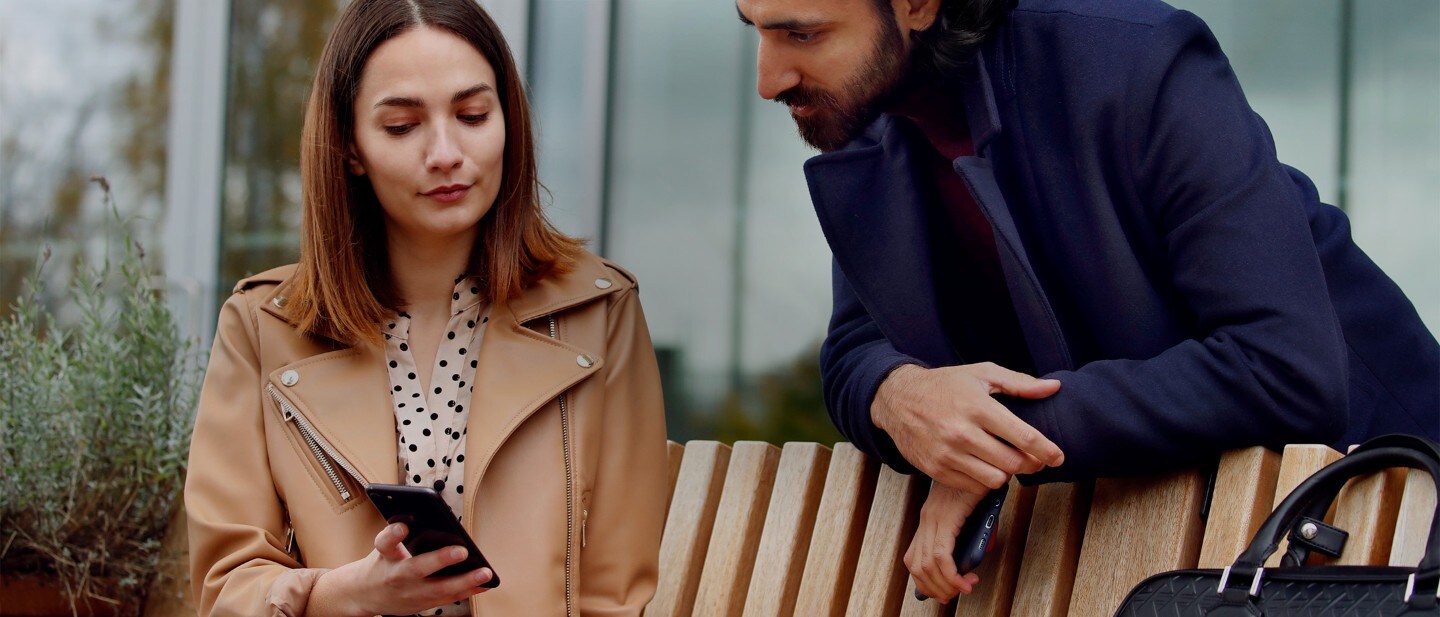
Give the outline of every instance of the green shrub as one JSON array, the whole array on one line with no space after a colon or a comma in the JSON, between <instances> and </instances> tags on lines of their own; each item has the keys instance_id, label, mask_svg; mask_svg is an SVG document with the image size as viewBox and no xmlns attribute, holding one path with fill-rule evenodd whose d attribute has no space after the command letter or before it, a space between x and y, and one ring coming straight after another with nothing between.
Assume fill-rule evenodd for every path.
<instances>
[{"instance_id":1,"label":"green shrub","mask_svg":"<svg viewBox=\"0 0 1440 617\"><path fill-rule=\"evenodd\" d=\"M49 249L0 328L0 488L0 565L7 577L30 574L56 579L73 603L85 598L118 603L136 614L158 568L160 542L178 503L183 481L199 375L196 347L180 336L164 294L163 279L146 267L144 249L131 239L117 213L109 238L124 240L115 265L108 258L97 268L77 260L69 298L79 313L77 323L60 325L55 310L42 306L42 270L49 259ZM107 182L98 179L110 210L116 212Z\"/></svg>"}]
</instances>

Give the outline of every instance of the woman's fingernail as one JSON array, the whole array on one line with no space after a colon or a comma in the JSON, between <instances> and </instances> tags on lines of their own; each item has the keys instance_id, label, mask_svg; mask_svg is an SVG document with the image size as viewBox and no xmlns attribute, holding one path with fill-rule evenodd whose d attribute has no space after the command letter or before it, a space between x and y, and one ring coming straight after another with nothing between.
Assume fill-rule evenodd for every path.
<instances>
[{"instance_id":1,"label":"woman's fingernail","mask_svg":"<svg viewBox=\"0 0 1440 617\"><path fill-rule=\"evenodd\" d=\"M451 557L458 560L463 559L466 555L466 549L458 547L451 549L450 553Z\"/></svg>"},{"instance_id":2,"label":"woman's fingernail","mask_svg":"<svg viewBox=\"0 0 1440 617\"><path fill-rule=\"evenodd\" d=\"M481 568L476 571L473 576L474 580L478 583L483 583L489 580L491 576L490 570L487 568Z\"/></svg>"}]
</instances>

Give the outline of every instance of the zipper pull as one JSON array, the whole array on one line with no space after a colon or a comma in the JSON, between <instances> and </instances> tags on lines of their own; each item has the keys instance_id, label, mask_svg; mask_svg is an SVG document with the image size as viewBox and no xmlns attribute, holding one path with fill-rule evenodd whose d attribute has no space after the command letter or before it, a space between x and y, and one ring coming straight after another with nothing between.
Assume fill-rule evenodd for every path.
<instances>
[{"instance_id":1,"label":"zipper pull","mask_svg":"<svg viewBox=\"0 0 1440 617\"><path fill-rule=\"evenodd\" d=\"M586 548L587 544L586 533L588 522L588 508L582 510L582 548Z\"/></svg>"}]
</instances>

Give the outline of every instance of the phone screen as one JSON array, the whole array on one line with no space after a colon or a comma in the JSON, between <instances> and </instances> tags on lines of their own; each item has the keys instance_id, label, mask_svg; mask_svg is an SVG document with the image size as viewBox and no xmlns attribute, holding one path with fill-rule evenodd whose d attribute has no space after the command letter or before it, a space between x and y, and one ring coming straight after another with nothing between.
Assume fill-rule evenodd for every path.
<instances>
[{"instance_id":1,"label":"phone screen","mask_svg":"<svg viewBox=\"0 0 1440 617\"><path fill-rule=\"evenodd\" d=\"M409 530L403 544L412 556L418 555L450 546L461 546L467 548L466 560L438 570L431 577L441 577L469 572L482 567L490 567L494 576L482 586L489 588L499 587L499 575L484 557L439 494L430 488L387 484L369 484L365 489L372 503L388 523L405 523Z\"/></svg>"}]
</instances>

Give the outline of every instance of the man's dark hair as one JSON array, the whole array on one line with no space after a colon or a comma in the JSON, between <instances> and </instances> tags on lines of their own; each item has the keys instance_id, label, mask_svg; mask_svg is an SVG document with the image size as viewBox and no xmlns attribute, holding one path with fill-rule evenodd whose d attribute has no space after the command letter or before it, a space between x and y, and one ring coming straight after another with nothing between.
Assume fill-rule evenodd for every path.
<instances>
[{"instance_id":1,"label":"man's dark hair","mask_svg":"<svg viewBox=\"0 0 1440 617\"><path fill-rule=\"evenodd\" d=\"M944 74L969 61L978 45L989 37L1003 21L1008 12L1015 5L1015 0L942 0L935 22L928 29L910 33L915 47L912 59L914 69L934 75ZM890 0L874 0L874 7L889 28L897 27Z\"/></svg>"}]
</instances>

